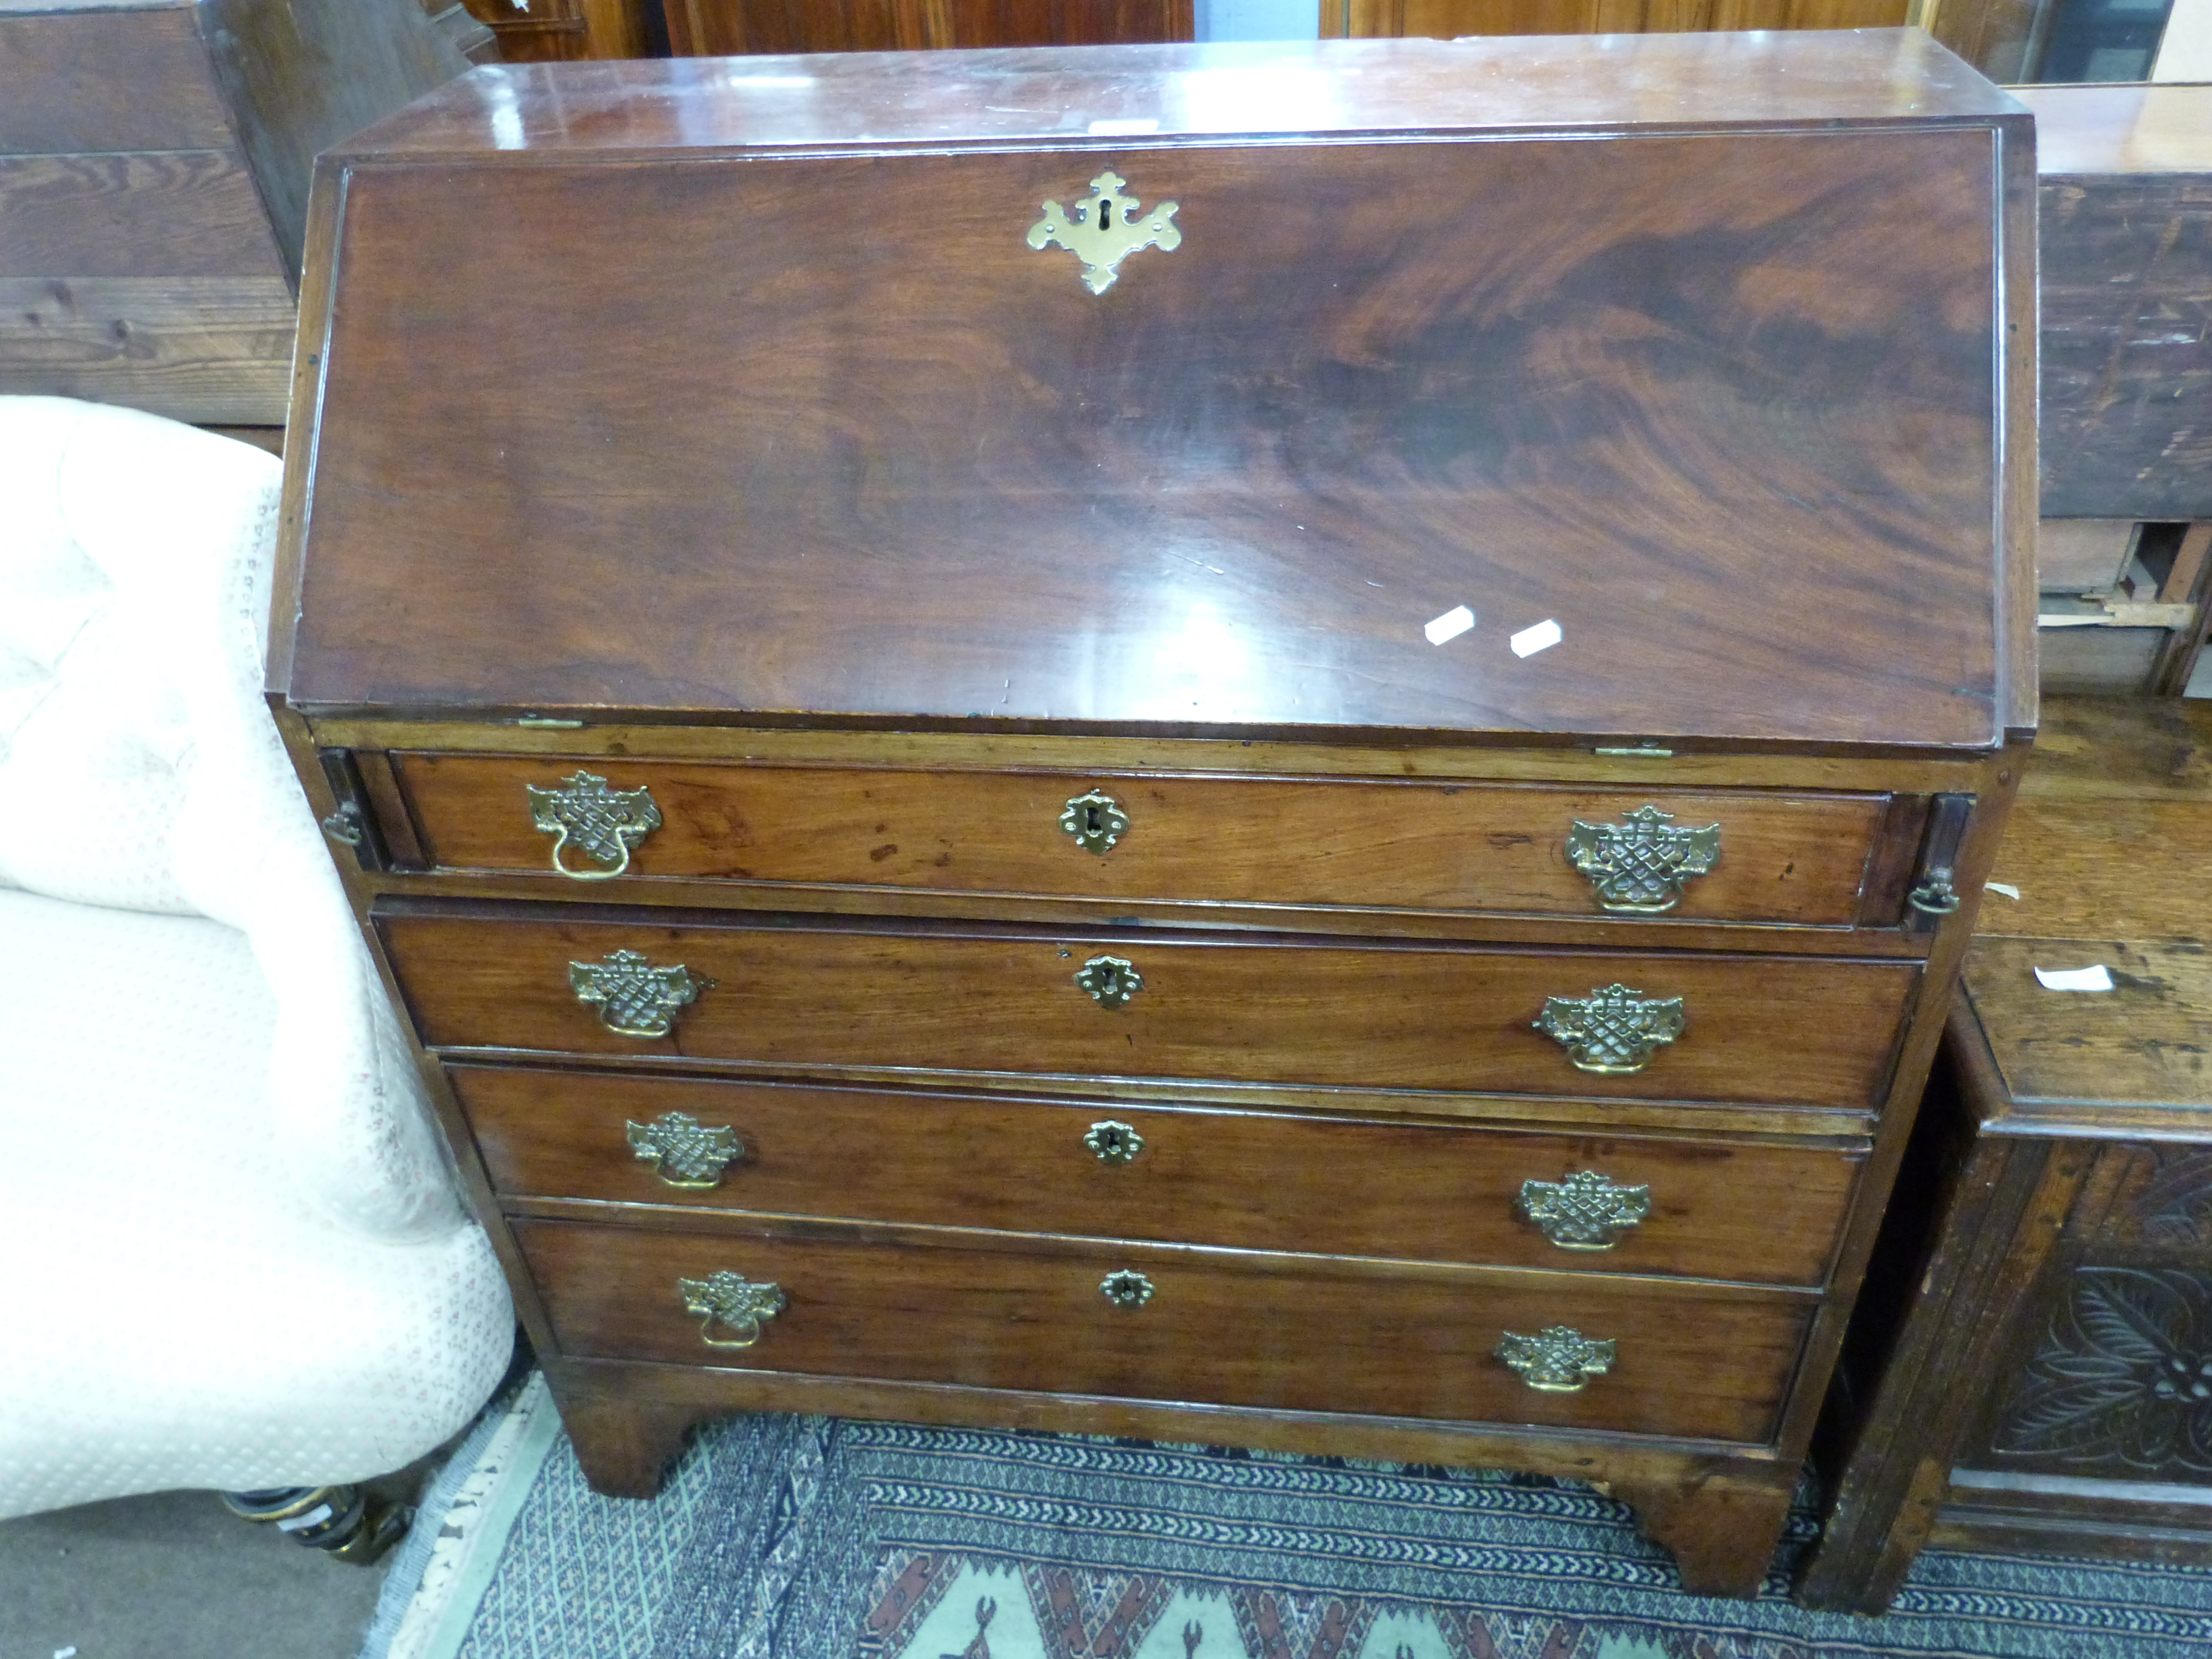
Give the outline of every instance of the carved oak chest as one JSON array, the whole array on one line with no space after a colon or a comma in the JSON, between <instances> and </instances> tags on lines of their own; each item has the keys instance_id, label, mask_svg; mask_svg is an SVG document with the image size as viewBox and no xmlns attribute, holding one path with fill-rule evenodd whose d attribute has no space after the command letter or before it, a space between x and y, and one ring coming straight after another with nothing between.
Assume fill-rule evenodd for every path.
<instances>
[{"instance_id":1,"label":"carved oak chest","mask_svg":"<svg viewBox=\"0 0 2212 1659\"><path fill-rule=\"evenodd\" d=\"M2212 898L2203 877L2212 851L2212 706L2198 701L2053 699L1994 877L2000 884L1966 958L1945 1037L1848 1341L1820 1438L1832 1509L1802 1589L1814 1604L1880 1613L1897 1594L1922 1546L2212 1564L2212 1089L2203 1055L2212 1022Z\"/></svg>"},{"instance_id":2,"label":"carved oak chest","mask_svg":"<svg viewBox=\"0 0 2212 1659\"><path fill-rule=\"evenodd\" d=\"M322 161L311 235L272 691L592 1480L641 1493L694 1419L751 1407L1012 1424L1526 1468L1609 1482L1706 1588L1749 1592L1764 1572L1917 1095L2033 714L2033 155L2019 107L1918 34L1850 33L882 55L482 70Z\"/></svg>"}]
</instances>

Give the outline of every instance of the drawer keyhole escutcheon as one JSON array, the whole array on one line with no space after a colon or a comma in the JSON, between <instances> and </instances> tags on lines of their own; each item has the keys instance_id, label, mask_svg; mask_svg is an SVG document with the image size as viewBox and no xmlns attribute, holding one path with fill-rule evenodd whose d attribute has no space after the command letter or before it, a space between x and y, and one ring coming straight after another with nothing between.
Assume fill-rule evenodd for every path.
<instances>
[{"instance_id":1,"label":"drawer keyhole escutcheon","mask_svg":"<svg viewBox=\"0 0 2212 1659\"><path fill-rule=\"evenodd\" d=\"M1682 998L1646 999L1638 991L1619 983L1594 989L1586 999L1549 997L1533 1028L1559 1042L1577 1069L1604 1074L1624 1074L1642 1071L1657 1047L1674 1042L1686 1030L1686 1014Z\"/></svg>"},{"instance_id":2,"label":"drawer keyhole escutcheon","mask_svg":"<svg viewBox=\"0 0 2212 1659\"><path fill-rule=\"evenodd\" d=\"M614 790L605 778L580 769L554 789L525 785L533 828L555 836L550 855L553 870L574 880L609 879L626 872L633 848L663 823L661 815L647 789ZM562 852L573 843L592 864L579 868L564 861Z\"/></svg>"},{"instance_id":3,"label":"drawer keyhole escutcheon","mask_svg":"<svg viewBox=\"0 0 2212 1659\"><path fill-rule=\"evenodd\" d=\"M678 1279L678 1290L687 1312L702 1316L702 1339L709 1346L731 1349L747 1348L756 1345L763 1336L763 1322L785 1310L788 1300L781 1286L772 1282L754 1282L731 1270L720 1270L702 1280ZM713 1334L718 1324L737 1334L732 1336L719 1338Z\"/></svg>"},{"instance_id":4,"label":"drawer keyhole escutcheon","mask_svg":"<svg viewBox=\"0 0 2212 1659\"><path fill-rule=\"evenodd\" d=\"M568 981L580 1002L597 1008L603 1025L617 1035L639 1038L659 1038L669 1035L676 1014L714 982L711 979L695 979L683 964L656 966L642 953L624 950L613 952L601 963L570 962Z\"/></svg>"},{"instance_id":5,"label":"drawer keyhole escutcheon","mask_svg":"<svg viewBox=\"0 0 2212 1659\"><path fill-rule=\"evenodd\" d=\"M1612 1249L1650 1213L1650 1200L1649 1185L1620 1186L1594 1170L1566 1175L1560 1182L1523 1181L1516 1206L1553 1245L1565 1249L1601 1250Z\"/></svg>"},{"instance_id":6,"label":"drawer keyhole escutcheon","mask_svg":"<svg viewBox=\"0 0 2212 1659\"><path fill-rule=\"evenodd\" d=\"M668 1187L688 1189L704 1189L718 1187L727 1164L744 1156L745 1148L732 1126L705 1126L687 1114L672 1110L646 1124L626 1121L627 1139L637 1159L654 1164L657 1177Z\"/></svg>"},{"instance_id":7,"label":"drawer keyhole escutcheon","mask_svg":"<svg viewBox=\"0 0 2212 1659\"><path fill-rule=\"evenodd\" d=\"M1106 1299L1121 1308L1133 1310L1140 1308L1151 1300L1155 1292L1155 1287L1146 1276L1139 1272L1124 1269L1109 1273L1100 1284L1100 1291Z\"/></svg>"},{"instance_id":8,"label":"drawer keyhole escutcheon","mask_svg":"<svg viewBox=\"0 0 2212 1659\"><path fill-rule=\"evenodd\" d=\"M1711 872L1720 855L1720 825L1717 823L1698 829L1675 823L1671 815L1651 804L1626 812L1625 823L1596 823L1574 820L1565 841L1565 856L1575 869L1593 881L1601 908L1620 914L1660 914L1674 909L1680 902L1686 880Z\"/></svg>"},{"instance_id":9,"label":"drawer keyhole escutcheon","mask_svg":"<svg viewBox=\"0 0 2212 1659\"><path fill-rule=\"evenodd\" d=\"M1549 1326L1533 1336L1505 1331L1494 1353L1532 1389L1550 1393L1571 1393L1583 1390L1590 1378L1606 1374L1616 1357L1617 1343L1613 1340L1592 1340L1567 1326Z\"/></svg>"},{"instance_id":10,"label":"drawer keyhole escutcheon","mask_svg":"<svg viewBox=\"0 0 2212 1659\"><path fill-rule=\"evenodd\" d=\"M1134 1160L1146 1145L1144 1139L1133 1126L1117 1121L1109 1120L1092 1124L1084 1137L1084 1142L1102 1163L1115 1166L1127 1165Z\"/></svg>"},{"instance_id":11,"label":"drawer keyhole escutcheon","mask_svg":"<svg viewBox=\"0 0 2212 1659\"><path fill-rule=\"evenodd\" d=\"M1073 976L1076 983L1097 1003L1105 1007L1119 1007L1129 1002L1145 986L1141 975L1131 961L1111 956L1092 957Z\"/></svg>"},{"instance_id":12,"label":"drawer keyhole escutcheon","mask_svg":"<svg viewBox=\"0 0 2212 1659\"><path fill-rule=\"evenodd\" d=\"M1094 295L1101 295L1116 281L1120 263L1133 252L1153 246L1166 252L1181 246L1182 232L1172 222L1180 204L1164 202L1139 221L1138 199L1120 193L1127 180L1109 168L1091 180L1093 199L1078 202L1072 214L1054 199L1042 203L1042 217L1030 228L1025 239L1031 248L1042 252L1055 242L1078 257L1085 265L1081 279Z\"/></svg>"},{"instance_id":13,"label":"drawer keyhole escutcheon","mask_svg":"<svg viewBox=\"0 0 2212 1659\"><path fill-rule=\"evenodd\" d=\"M1060 827L1087 851L1102 856L1115 845L1130 826L1130 817L1113 797L1101 791L1094 790L1068 799L1059 819Z\"/></svg>"}]
</instances>

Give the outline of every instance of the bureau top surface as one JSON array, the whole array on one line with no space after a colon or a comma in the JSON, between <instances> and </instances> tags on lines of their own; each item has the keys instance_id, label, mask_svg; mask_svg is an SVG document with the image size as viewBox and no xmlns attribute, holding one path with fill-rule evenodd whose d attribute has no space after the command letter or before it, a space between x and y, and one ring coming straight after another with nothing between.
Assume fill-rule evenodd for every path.
<instances>
[{"instance_id":1,"label":"bureau top surface","mask_svg":"<svg viewBox=\"0 0 2212 1659\"><path fill-rule=\"evenodd\" d=\"M301 393L314 435L295 447L272 681L304 708L1257 736L1560 733L1955 748L1993 745L2032 704L2032 645L2005 593L2026 407L2026 254L2027 121L2016 105L1917 33L1871 33L850 55L481 69L325 158L303 300ZM1079 206L1117 190L1144 245L1106 260Z\"/></svg>"}]
</instances>

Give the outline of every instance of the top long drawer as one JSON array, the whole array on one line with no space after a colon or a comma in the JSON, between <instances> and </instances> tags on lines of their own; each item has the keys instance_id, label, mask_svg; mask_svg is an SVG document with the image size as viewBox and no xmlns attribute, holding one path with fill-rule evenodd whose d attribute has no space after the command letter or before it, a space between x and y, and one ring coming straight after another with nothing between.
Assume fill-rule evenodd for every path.
<instances>
[{"instance_id":1,"label":"top long drawer","mask_svg":"<svg viewBox=\"0 0 2212 1659\"><path fill-rule=\"evenodd\" d=\"M1598 915L1664 915L1691 921L1834 927L1853 924L1887 802L1887 796L1571 788L1517 785L1046 772L958 772L415 754L392 757L413 834L432 866L447 869L794 884L1123 900Z\"/></svg>"}]
</instances>

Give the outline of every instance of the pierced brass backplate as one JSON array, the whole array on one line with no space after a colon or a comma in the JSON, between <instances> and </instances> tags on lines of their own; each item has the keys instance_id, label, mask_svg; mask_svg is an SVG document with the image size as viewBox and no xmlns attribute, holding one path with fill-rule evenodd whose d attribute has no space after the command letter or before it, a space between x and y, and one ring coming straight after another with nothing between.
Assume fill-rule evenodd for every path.
<instances>
[{"instance_id":1,"label":"pierced brass backplate","mask_svg":"<svg viewBox=\"0 0 2212 1659\"><path fill-rule=\"evenodd\" d=\"M647 789L612 790L605 778L579 769L556 789L525 785L534 829L556 836L551 851L552 867L560 873L581 881L610 878L625 872L635 845L662 824L661 814ZM572 842L595 863L595 867L578 868L563 862L562 850Z\"/></svg>"},{"instance_id":2,"label":"pierced brass backplate","mask_svg":"<svg viewBox=\"0 0 2212 1659\"><path fill-rule=\"evenodd\" d=\"M781 1286L772 1282L753 1282L730 1270L720 1270L703 1280L678 1279L678 1290L687 1312L702 1316L702 1340L708 1346L722 1348L747 1348L757 1343L763 1335L762 1322L785 1310L788 1301ZM718 1323L737 1333L733 1337L718 1338L712 1334Z\"/></svg>"},{"instance_id":3,"label":"pierced brass backplate","mask_svg":"<svg viewBox=\"0 0 2212 1659\"><path fill-rule=\"evenodd\" d=\"M1720 825L1716 823L1696 829L1674 823L1672 816L1649 804L1626 813L1625 823L1594 823L1575 820L1565 840L1565 854L1575 869L1592 879L1601 909L1618 913L1658 914L1673 909L1680 901L1684 881L1711 872L1720 856Z\"/></svg>"},{"instance_id":4,"label":"pierced brass backplate","mask_svg":"<svg viewBox=\"0 0 2212 1659\"><path fill-rule=\"evenodd\" d=\"M1073 976L1076 983L1103 1006L1117 1007L1126 1004L1144 988L1144 981L1133 962L1115 957L1102 956L1089 959Z\"/></svg>"},{"instance_id":5,"label":"pierced brass backplate","mask_svg":"<svg viewBox=\"0 0 2212 1659\"><path fill-rule=\"evenodd\" d=\"M1553 1245L1567 1249L1599 1250L1614 1248L1624 1234L1650 1214L1650 1200L1649 1186L1619 1187L1599 1171L1586 1170L1565 1176L1559 1182L1525 1180L1520 1190L1517 1206Z\"/></svg>"},{"instance_id":6,"label":"pierced brass backplate","mask_svg":"<svg viewBox=\"0 0 2212 1659\"><path fill-rule=\"evenodd\" d=\"M744 1156L745 1148L731 1126L704 1126L686 1113L670 1111L646 1124L626 1121L627 1139L637 1158L655 1164L655 1174L667 1187L703 1190L718 1186L727 1164Z\"/></svg>"},{"instance_id":7,"label":"pierced brass backplate","mask_svg":"<svg viewBox=\"0 0 2212 1659\"><path fill-rule=\"evenodd\" d=\"M1577 1068L1607 1075L1642 1071L1657 1047L1674 1042L1686 1027L1683 999L1644 999L1638 991L1618 982L1593 990L1588 999L1549 998L1533 1027L1562 1043Z\"/></svg>"},{"instance_id":8,"label":"pierced brass backplate","mask_svg":"<svg viewBox=\"0 0 2212 1659\"><path fill-rule=\"evenodd\" d=\"M1069 799L1059 818L1060 827L1086 850L1103 856L1130 827L1130 817L1111 796L1096 789Z\"/></svg>"},{"instance_id":9,"label":"pierced brass backplate","mask_svg":"<svg viewBox=\"0 0 2212 1659\"><path fill-rule=\"evenodd\" d=\"M1543 1392L1566 1393L1581 1391L1591 1377L1605 1375L1616 1357L1617 1343L1613 1340L1591 1340L1566 1326L1552 1326L1532 1336L1504 1332L1494 1353L1532 1389Z\"/></svg>"},{"instance_id":10,"label":"pierced brass backplate","mask_svg":"<svg viewBox=\"0 0 2212 1659\"><path fill-rule=\"evenodd\" d=\"M613 952L601 963L569 963L569 981L580 1002L597 1007L603 1024L619 1036L656 1039L668 1035L677 1012L696 1000L701 990L713 984L711 980L695 980L683 964L656 966L642 953L624 950Z\"/></svg>"},{"instance_id":11,"label":"pierced brass backplate","mask_svg":"<svg viewBox=\"0 0 2212 1659\"><path fill-rule=\"evenodd\" d=\"M1066 210L1056 199L1042 203L1043 217L1027 231L1028 246L1041 252L1054 242L1079 257L1085 265L1082 280L1093 293L1101 295L1116 281L1119 264L1132 252L1152 245L1167 252L1180 246L1182 234L1172 222L1180 204L1164 202L1140 222L1139 200L1120 193L1127 180L1109 169L1090 181L1094 196Z\"/></svg>"},{"instance_id":12,"label":"pierced brass backplate","mask_svg":"<svg viewBox=\"0 0 2212 1659\"><path fill-rule=\"evenodd\" d=\"M1143 1136L1132 1126L1117 1121L1109 1120L1092 1124L1084 1137L1084 1143L1102 1162L1110 1165L1125 1165L1133 1161L1146 1145Z\"/></svg>"},{"instance_id":13,"label":"pierced brass backplate","mask_svg":"<svg viewBox=\"0 0 2212 1659\"><path fill-rule=\"evenodd\" d=\"M1134 1270L1120 1270L1108 1275L1100 1285L1101 1293L1110 1302L1121 1308L1133 1310L1144 1306L1155 1294L1155 1287L1146 1276Z\"/></svg>"}]
</instances>

